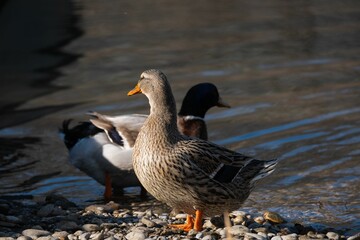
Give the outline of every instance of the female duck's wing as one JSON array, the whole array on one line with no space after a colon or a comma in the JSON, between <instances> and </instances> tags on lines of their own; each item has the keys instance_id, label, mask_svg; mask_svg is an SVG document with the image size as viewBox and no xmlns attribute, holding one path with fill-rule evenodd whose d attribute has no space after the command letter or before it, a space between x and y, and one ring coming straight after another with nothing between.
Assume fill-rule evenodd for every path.
<instances>
[{"instance_id":1,"label":"female duck's wing","mask_svg":"<svg viewBox=\"0 0 360 240\"><path fill-rule=\"evenodd\" d=\"M191 139L179 142L179 151L183 159L191 164L191 166L204 174L209 178L222 183L229 183L246 176L246 179L252 182L260 179L271 173L275 168L277 160L258 160L240 153L233 151L209 142L196 139Z\"/></svg>"},{"instance_id":2,"label":"female duck's wing","mask_svg":"<svg viewBox=\"0 0 360 240\"><path fill-rule=\"evenodd\" d=\"M132 148L135 143L138 134L142 126L147 118L147 115L136 114L128 115L124 115L112 117L95 112L92 112L88 114L96 118L90 120L95 126L105 131L108 137L111 142L124 147L128 148Z\"/></svg>"}]
</instances>

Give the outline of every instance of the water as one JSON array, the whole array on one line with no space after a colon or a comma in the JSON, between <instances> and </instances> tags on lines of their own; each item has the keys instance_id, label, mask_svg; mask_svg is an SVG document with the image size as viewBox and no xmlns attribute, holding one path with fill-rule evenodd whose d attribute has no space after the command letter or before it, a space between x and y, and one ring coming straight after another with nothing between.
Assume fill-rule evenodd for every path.
<instances>
[{"instance_id":1,"label":"water","mask_svg":"<svg viewBox=\"0 0 360 240\"><path fill-rule=\"evenodd\" d=\"M67 150L56 133L63 119L86 120L85 112L93 110L109 114L148 113L149 107L144 96L127 97L126 93L134 86L141 72L149 68L159 68L168 75L178 104L189 87L200 82L211 82L217 85L224 100L231 105L231 109L212 109L207 116L209 138L216 143L261 158L280 158L280 163L276 172L254 191L244 205L244 209L251 212L274 210L291 220L346 229L359 230L360 154L360 80L360 3L356 1L334 1L309 2L257 1L183 1L179 2L157 1L89 1L63 2L55 7L45 1L40 5L29 4L24 1L9 1L1 6L1 24L0 56L2 74L0 136L2 161L0 166L1 196L36 195L57 192L80 204L101 200L103 187L73 167L67 160ZM15 22L14 13L21 13L21 9L28 9L24 17ZM23 35L14 33L12 25L22 30ZM39 16L46 18L44 23ZM128 189L130 193L138 190Z\"/></svg>"}]
</instances>

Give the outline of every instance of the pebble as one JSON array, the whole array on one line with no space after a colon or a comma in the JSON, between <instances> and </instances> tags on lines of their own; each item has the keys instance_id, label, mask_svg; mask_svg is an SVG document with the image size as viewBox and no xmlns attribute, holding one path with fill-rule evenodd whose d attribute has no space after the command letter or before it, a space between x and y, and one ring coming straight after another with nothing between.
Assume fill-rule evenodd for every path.
<instances>
[{"instance_id":1,"label":"pebble","mask_svg":"<svg viewBox=\"0 0 360 240\"><path fill-rule=\"evenodd\" d=\"M156 226L157 225L154 221L150 220L145 217L144 216L141 220L141 222L147 226L147 227L151 228Z\"/></svg>"},{"instance_id":2,"label":"pebble","mask_svg":"<svg viewBox=\"0 0 360 240\"><path fill-rule=\"evenodd\" d=\"M248 240L265 240L268 238L263 236L262 236L258 234L252 233L245 233L245 238L243 239Z\"/></svg>"},{"instance_id":3,"label":"pebble","mask_svg":"<svg viewBox=\"0 0 360 240\"><path fill-rule=\"evenodd\" d=\"M146 239L146 237L144 233L139 231L134 231L136 232L131 232L126 235L125 238L128 240L142 240Z\"/></svg>"},{"instance_id":4,"label":"pebble","mask_svg":"<svg viewBox=\"0 0 360 240\"><path fill-rule=\"evenodd\" d=\"M43 230L35 229L27 229L22 232L22 235L30 237L33 239L36 239L42 236L46 236L51 235L51 233L47 231Z\"/></svg>"},{"instance_id":5,"label":"pebble","mask_svg":"<svg viewBox=\"0 0 360 240\"><path fill-rule=\"evenodd\" d=\"M94 224L84 224L82 227L83 230L89 232L95 231L99 231L101 229L98 225Z\"/></svg>"},{"instance_id":6,"label":"pebble","mask_svg":"<svg viewBox=\"0 0 360 240\"><path fill-rule=\"evenodd\" d=\"M285 240L297 240L297 234L295 233L291 234L281 236L282 239Z\"/></svg>"},{"instance_id":7,"label":"pebble","mask_svg":"<svg viewBox=\"0 0 360 240\"><path fill-rule=\"evenodd\" d=\"M20 236L16 239L19 240L32 240L32 238L27 236ZM59 239L61 240L60 237Z\"/></svg>"},{"instance_id":8,"label":"pebble","mask_svg":"<svg viewBox=\"0 0 360 240\"><path fill-rule=\"evenodd\" d=\"M349 237L348 240L360 240L360 232L355 235Z\"/></svg>"},{"instance_id":9,"label":"pebble","mask_svg":"<svg viewBox=\"0 0 360 240\"><path fill-rule=\"evenodd\" d=\"M65 240L69 234L67 231L57 231L59 232L54 232L52 235L52 236L61 240Z\"/></svg>"},{"instance_id":10,"label":"pebble","mask_svg":"<svg viewBox=\"0 0 360 240\"><path fill-rule=\"evenodd\" d=\"M71 231L75 230L80 229L80 227L76 222L72 221L61 221L56 224L57 228L65 231Z\"/></svg>"},{"instance_id":11,"label":"pebble","mask_svg":"<svg viewBox=\"0 0 360 240\"><path fill-rule=\"evenodd\" d=\"M249 233L249 228L245 227L247 226L239 225L235 225L231 227L230 226L229 232L231 235L238 236L245 236L246 233Z\"/></svg>"},{"instance_id":12,"label":"pebble","mask_svg":"<svg viewBox=\"0 0 360 240\"><path fill-rule=\"evenodd\" d=\"M339 234L338 234L334 232L328 232L326 235L328 239L333 240L338 240L340 238Z\"/></svg>"}]
</instances>

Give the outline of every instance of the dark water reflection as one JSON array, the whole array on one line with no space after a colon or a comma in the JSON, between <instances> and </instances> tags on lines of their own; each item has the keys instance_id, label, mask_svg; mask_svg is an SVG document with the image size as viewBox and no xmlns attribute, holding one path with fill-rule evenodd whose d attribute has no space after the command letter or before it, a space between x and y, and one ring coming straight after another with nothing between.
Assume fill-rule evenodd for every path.
<instances>
[{"instance_id":1,"label":"dark water reflection","mask_svg":"<svg viewBox=\"0 0 360 240\"><path fill-rule=\"evenodd\" d=\"M277 171L255 190L244 206L247 211L258 212L268 209L277 211L291 220L343 228L360 229L359 215L360 169L359 164L360 128L359 98L360 92L360 2L356 1L273 1L269 2L257 1L183 1L179 2L157 1L90 1L77 1L60 7L61 16L53 15L48 20L61 19L63 23L43 26L58 30L54 35L55 43L42 42L44 48L60 44L61 51L39 54L38 47L30 48L30 65L21 61L8 61L3 56L25 57L13 49L28 42L16 35L12 46L0 38L1 58L7 65L1 68L8 83L1 91L6 104L2 105L0 138L5 139L33 138L37 140L13 144L12 152L5 152L0 170L2 184L0 191L3 196L26 194L38 195L54 192L60 193L79 203L100 200L103 187L77 170L67 162L67 150L56 134L63 119L86 120L85 112L92 110L110 114L148 113L148 104L145 97L128 98L125 93L134 86L142 70L153 67L163 70L170 79L178 104L189 87L200 82L213 82L219 87L221 95L234 107L227 110L213 109L207 117L210 139L218 144L262 158L278 157L281 161ZM58 74L42 76L37 69L50 69ZM12 16L4 4L0 17L7 19ZM81 37L68 30L79 26L85 32ZM14 154L18 156L11 168L6 161ZM81 21L73 21L75 14L81 16ZM37 34L33 43L43 38ZM29 33L35 24L29 22ZM14 71L26 67L31 70ZM139 189L128 189L131 194ZM49 57L56 61L46 61Z\"/></svg>"}]
</instances>

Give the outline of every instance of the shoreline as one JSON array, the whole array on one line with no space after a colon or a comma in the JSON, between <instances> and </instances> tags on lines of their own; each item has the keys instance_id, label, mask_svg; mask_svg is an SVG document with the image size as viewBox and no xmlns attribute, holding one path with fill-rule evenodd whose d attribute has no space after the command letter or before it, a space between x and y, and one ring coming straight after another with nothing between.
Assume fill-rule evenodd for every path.
<instances>
[{"instance_id":1,"label":"shoreline","mask_svg":"<svg viewBox=\"0 0 360 240\"><path fill-rule=\"evenodd\" d=\"M171 216L168 208L155 200L145 202L138 199L130 199L121 204L110 201L105 204L90 204L86 206L80 206L59 195L53 194L45 197L34 197L28 196L24 199L20 200L0 198L0 240L29 240L33 239L48 240L73 240L77 239L84 240L149 239L202 239L207 240L224 239L226 235L222 217L213 217L204 221L204 229L200 233L193 230L187 233L180 230L170 228L167 224L176 224L185 222L186 214ZM286 222L278 224L265 220L261 213L251 215L242 211L234 211L229 214L232 225L228 232L236 239L273 240L300 240L312 239L355 240L360 239L360 233L350 229L335 229L331 228L317 229L310 225L303 225L299 223Z\"/></svg>"}]
</instances>

